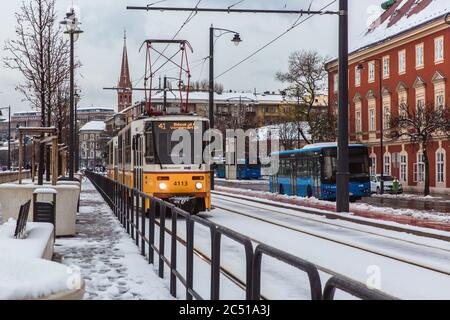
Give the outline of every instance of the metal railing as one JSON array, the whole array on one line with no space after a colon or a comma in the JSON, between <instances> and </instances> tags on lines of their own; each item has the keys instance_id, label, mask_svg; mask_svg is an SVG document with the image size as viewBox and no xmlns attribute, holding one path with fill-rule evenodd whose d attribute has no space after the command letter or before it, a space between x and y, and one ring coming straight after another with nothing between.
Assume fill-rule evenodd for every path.
<instances>
[{"instance_id":1,"label":"metal railing","mask_svg":"<svg viewBox=\"0 0 450 320\"><path fill-rule=\"evenodd\" d=\"M222 272L221 261L221 243L223 236L242 246L245 253L245 282L242 282L246 295L246 300L261 300L261 273L263 256L268 256L293 267L306 273L308 277L312 300L333 300L337 289L362 299L393 299L380 291L370 289L363 284L342 276L333 276L326 284L322 293L322 286L317 267L313 264L283 251L261 243L254 250L251 239L239 233L214 223L198 216L193 216L172 204L158 198L152 197L136 189L132 189L105 176L86 171L86 175L100 193L124 228L140 249L141 256L148 257L149 264L158 265L158 274L160 278L164 278L166 265L170 270L169 282L171 295L177 298L177 280L184 286L187 300L197 299L201 300L205 299L194 287L194 254L199 252L194 248L195 238L195 225L201 225L209 230L211 242L210 273L210 300L220 300L220 280ZM185 245L186 258L183 262L185 267L185 275L178 269L180 265L177 258L178 244ZM186 240L178 235L180 217L184 219L186 231ZM170 235L170 260L166 255L166 235ZM159 244L155 244L155 229L159 227Z\"/></svg>"}]
</instances>

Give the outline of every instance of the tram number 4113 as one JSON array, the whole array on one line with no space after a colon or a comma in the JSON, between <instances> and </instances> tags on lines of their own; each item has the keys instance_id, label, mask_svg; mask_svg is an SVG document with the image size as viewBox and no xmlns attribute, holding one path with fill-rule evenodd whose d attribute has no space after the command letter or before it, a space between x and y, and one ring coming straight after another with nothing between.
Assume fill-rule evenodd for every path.
<instances>
[{"instance_id":1,"label":"tram number 4113","mask_svg":"<svg viewBox=\"0 0 450 320\"><path fill-rule=\"evenodd\" d=\"M188 182L186 181L176 181L172 184L175 186L180 187L184 187L188 186Z\"/></svg>"}]
</instances>

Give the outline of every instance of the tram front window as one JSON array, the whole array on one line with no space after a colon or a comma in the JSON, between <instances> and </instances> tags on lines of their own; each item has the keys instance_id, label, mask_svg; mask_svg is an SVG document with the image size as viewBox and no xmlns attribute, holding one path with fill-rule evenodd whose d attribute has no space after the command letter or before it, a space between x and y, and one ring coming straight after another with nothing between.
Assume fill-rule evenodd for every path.
<instances>
[{"instance_id":1,"label":"tram front window","mask_svg":"<svg viewBox=\"0 0 450 320\"><path fill-rule=\"evenodd\" d=\"M197 164L202 163L202 155L203 149L201 146L197 153L194 149L194 142L198 139L202 140L204 129L205 131L205 124L201 122L187 121L165 121L163 122L154 122L153 126L154 156L156 163L165 164L174 164L174 160L179 163L186 164ZM186 130L190 135L190 139L187 141L180 140L176 141L172 141L172 136L175 130ZM184 143L182 148L177 148L180 152L179 155L172 155L174 148L181 143L180 142Z\"/></svg>"}]
</instances>

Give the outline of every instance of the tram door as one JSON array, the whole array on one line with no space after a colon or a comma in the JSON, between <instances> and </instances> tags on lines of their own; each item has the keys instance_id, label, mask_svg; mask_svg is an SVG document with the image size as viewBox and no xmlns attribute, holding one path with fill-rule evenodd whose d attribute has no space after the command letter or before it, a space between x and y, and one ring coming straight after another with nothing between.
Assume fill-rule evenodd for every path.
<instances>
[{"instance_id":1,"label":"tram door","mask_svg":"<svg viewBox=\"0 0 450 320\"><path fill-rule=\"evenodd\" d=\"M134 180L133 184L134 188L135 188L141 191L143 190L143 137L140 135L136 135L133 139L133 168L134 166L133 174Z\"/></svg>"}]
</instances>

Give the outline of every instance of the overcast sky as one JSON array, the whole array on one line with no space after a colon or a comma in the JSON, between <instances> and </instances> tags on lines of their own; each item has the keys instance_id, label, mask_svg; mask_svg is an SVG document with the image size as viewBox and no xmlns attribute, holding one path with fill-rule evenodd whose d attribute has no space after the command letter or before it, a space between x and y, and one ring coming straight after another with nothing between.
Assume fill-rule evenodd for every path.
<instances>
[{"instance_id":1,"label":"overcast sky","mask_svg":"<svg viewBox=\"0 0 450 320\"><path fill-rule=\"evenodd\" d=\"M163 39L172 38L190 13L183 12L151 12L126 10L126 5L137 5L142 6L157 0L74 0L74 4L80 8L83 33L76 45L76 52L84 67L77 70L76 79L82 89L82 99L80 106L95 106L116 107L116 92L106 91L102 87L116 86L119 76L123 42L123 29L127 30L131 76L135 87L142 87L143 83L138 81L144 75L145 53L138 50L144 39L157 38ZM192 45L194 52L190 57L192 72L192 80L206 79L208 75L208 63L197 62L208 55L208 45L209 27L212 23L217 27L239 31L243 41L237 48L230 42L232 35L225 35L216 42L215 51L215 70L217 75L256 50L286 30L299 18L295 15L258 15L198 13L185 27L177 38L188 40ZM338 17L325 15L314 17L298 27L245 63L218 79L226 89L239 90L276 91L284 86L274 79L275 72L286 70L288 56L293 50L314 49L324 56L333 57L337 56L338 45L337 41ZM350 45L363 31L368 23L377 13L381 0L350 0ZM3 63L0 68L0 105L11 105L15 111L30 110L29 106L15 90L16 85L21 81L21 75L4 68ZM2 1L0 15L0 43L2 47L6 39L14 38L15 13L19 8L22 0ZM245 0L237 6L243 8L307 9L312 0ZM202 0L200 6L225 8L239 1L237 0ZM168 0L158 5L194 7L198 0ZM61 19L72 1L68 0L56 0L58 13ZM311 9L318 9L333 1L331 0L313 0ZM142 97L142 93L136 92L133 98L134 102ZM174 76L174 68L167 71L167 76ZM337 10L338 0L329 9Z\"/></svg>"}]
</instances>

